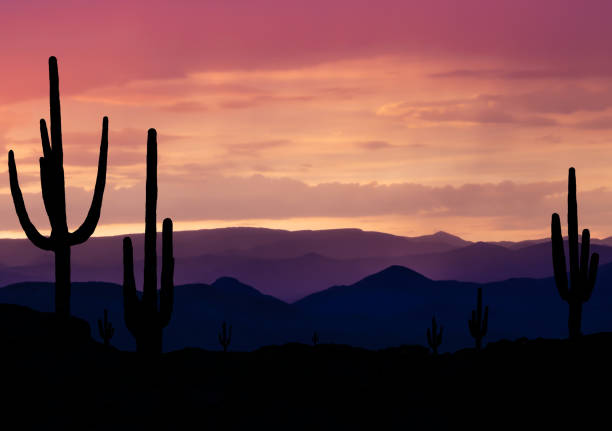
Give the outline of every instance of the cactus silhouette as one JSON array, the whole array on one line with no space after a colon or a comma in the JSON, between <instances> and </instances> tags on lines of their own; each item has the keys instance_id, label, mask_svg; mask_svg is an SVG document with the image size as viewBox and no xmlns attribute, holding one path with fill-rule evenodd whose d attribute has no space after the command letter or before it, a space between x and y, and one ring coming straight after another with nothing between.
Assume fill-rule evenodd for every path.
<instances>
[{"instance_id":1,"label":"cactus silhouette","mask_svg":"<svg viewBox=\"0 0 612 431\"><path fill-rule=\"evenodd\" d=\"M124 318L127 328L135 338L138 352L153 355L161 353L162 349L162 331L168 324L171 318L174 296L174 265L172 235L172 221L168 218L164 219L162 233L162 256L161 287L159 293L159 308L158 305L157 282L156 221L157 187L157 135L155 129L149 129L147 143L147 164L146 189L144 286L141 299L136 290L133 261L133 249L130 237L124 238L123 247L124 280L123 284Z\"/></svg>"},{"instance_id":2,"label":"cactus silhouette","mask_svg":"<svg viewBox=\"0 0 612 431\"><path fill-rule=\"evenodd\" d=\"M572 166L569 170L568 187L568 233L569 253L570 275L568 288L568 281L563 239L561 231L560 217L556 212L552 216L551 228L552 254L555 281L560 297L569 304L569 312L568 325L570 338L581 336L582 307L592 294L595 285L599 260L599 254L593 253L591 257L589 266L590 238L590 233L588 229L584 229L582 235L581 254L578 256L578 225L575 170Z\"/></svg>"},{"instance_id":3,"label":"cactus silhouette","mask_svg":"<svg viewBox=\"0 0 612 431\"><path fill-rule=\"evenodd\" d=\"M475 346L476 350L480 350L482 346L482 338L486 335L488 326L488 306L485 307L484 318L482 312L482 288L478 288L477 293L477 309L472 311L472 318L468 322L470 333L475 340Z\"/></svg>"},{"instance_id":4,"label":"cactus silhouette","mask_svg":"<svg viewBox=\"0 0 612 431\"><path fill-rule=\"evenodd\" d=\"M316 346L319 342L319 336L317 332L315 331L314 330L311 340L313 344L313 346Z\"/></svg>"},{"instance_id":5,"label":"cactus silhouette","mask_svg":"<svg viewBox=\"0 0 612 431\"><path fill-rule=\"evenodd\" d=\"M98 327L100 335L104 342L105 347L110 345L110 340L113 336L115 331L112 325L108 320L108 310L104 308L104 314L103 321L100 319L98 319Z\"/></svg>"},{"instance_id":6,"label":"cactus silhouette","mask_svg":"<svg viewBox=\"0 0 612 431\"><path fill-rule=\"evenodd\" d=\"M96 182L89 212L81 226L73 232L69 232L66 217L66 205L59 90L59 82L57 61L55 57L49 57L51 135L50 139L45 119L40 119L40 130L43 152L40 162L41 187L44 205L51 225L51 233L49 237L43 236L30 221L19 184L13 150L9 151L8 161L11 193L18 218L22 228L30 241L40 249L55 252L55 313L66 317L70 315L70 293L71 289L70 272L70 247L83 243L93 234L99 220L106 179L108 140L108 117L103 118L100 150Z\"/></svg>"},{"instance_id":7,"label":"cactus silhouette","mask_svg":"<svg viewBox=\"0 0 612 431\"><path fill-rule=\"evenodd\" d=\"M438 333L438 328L435 316L432 319L432 328L427 328L427 336L428 344L432 350L433 354L436 355L438 354L438 348L441 344L442 340L443 326L440 326L440 329Z\"/></svg>"},{"instance_id":8,"label":"cactus silhouette","mask_svg":"<svg viewBox=\"0 0 612 431\"><path fill-rule=\"evenodd\" d=\"M227 352L228 346L229 346L231 342L232 332L232 328L231 324L229 327L229 331L228 333L226 321L225 323L225 320L222 324L222 330L218 335L219 342L222 347L224 352Z\"/></svg>"}]
</instances>

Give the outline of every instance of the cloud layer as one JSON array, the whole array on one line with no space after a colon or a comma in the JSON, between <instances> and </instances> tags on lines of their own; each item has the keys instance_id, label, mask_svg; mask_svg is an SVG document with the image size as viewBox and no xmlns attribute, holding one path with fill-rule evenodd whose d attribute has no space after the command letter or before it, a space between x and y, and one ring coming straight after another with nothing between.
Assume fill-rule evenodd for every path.
<instances>
[{"instance_id":1,"label":"cloud layer","mask_svg":"<svg viewBox=\"0 0 612 431\"><path fill-rule=\"evenodd\" d=\"M516 239L546 232L551 211L561 210L567 167L576 166L585 199L583 217L604 236L612 234L608 206L612 156L612 75L610 1L543 1L433 0L428 2L345 0L330 2L318 0L300 4L277 0L224 2L168 1L46 2L35 0L0 4L0 40L11 41L3 46L4 69L0 87L0 166L6 166L6 150L15 149L21 180L34 214L40 212L38 161L41 152L37 121L48 116L46 59L51 54L59 57L67 179L76 223L85 210L94 180L102 115L110 116L109 185L101 226L138 223L142 214L146 130L154 126L159 132L160 209L185 226L195 228L208 221L221 224L242 222L299 227L348 225L408 234L425 233L442 229L480 239ZM0 190L5 222L0 231L16 230L4 167Z\"/></svg>"}]
</instances>

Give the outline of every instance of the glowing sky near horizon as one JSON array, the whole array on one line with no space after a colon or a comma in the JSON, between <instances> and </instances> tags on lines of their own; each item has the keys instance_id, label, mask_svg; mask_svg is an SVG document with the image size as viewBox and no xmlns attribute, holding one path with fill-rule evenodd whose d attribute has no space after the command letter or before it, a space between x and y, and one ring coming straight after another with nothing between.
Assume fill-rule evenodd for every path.
<instances>
[{"instance_id":1,"label":"glowing sky near horizon","mask_svg":"<svg viewBox=\"0 0 612 431\"><path fill-rule=\"evenodd\" d=\"M0 89L0 181L1 236L22 236L8 191L7 150L14 149L29 212L43 231L48 225L41 200L37 158L41 155L37 120L48 117L48 56L58 56L70 222L75 226L84 218L93 187L102 115L110 116L108 185L97 235L142 231L144 208L144 155L147 129L155 126L159 135L159 218L172 217L180 230L241 225L293 229L353 227L414 236L444 230L472 240L516 240L548 236L551 212L565 213L567 168L577 167L581 223L595 237L612 236L612 58L610 51L612 3L605 1L451 1L216 1L196 2L40 1L0 2L0 46L2 54Z\"/></svg>"}]
</instances>

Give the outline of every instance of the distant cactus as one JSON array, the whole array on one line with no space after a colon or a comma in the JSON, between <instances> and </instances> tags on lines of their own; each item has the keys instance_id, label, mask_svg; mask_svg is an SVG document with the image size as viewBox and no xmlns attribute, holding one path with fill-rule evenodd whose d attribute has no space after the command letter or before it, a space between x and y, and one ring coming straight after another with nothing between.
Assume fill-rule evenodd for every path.
<instances>
[{"instance_id":1,"label":"distant cactus","mask_svg":"<svg viewBox=\"0 0 612 431\"><path fill-rule=\"evenodd\" d=\"M59 91L59 82L57 61L55 57L49 57L50 100L51 140L44 119L39 120L43 152L40 162L41 185L44 204L51 226L51 233L48 238L40 234L29 218L19 184L13 150L9 151L8 161L11 193L20 224L29 240L40 249L55 252L55 313L66 317L70 315L70 293L71 289L70 270L70 247L83 243L92 235L99 221L106 179L108 140L108 118L104 116L102 124L102 134L96 182L92 202L88 213L82 225L72 233L68 231L66 216L66 205Z\"/></svg>"},{"instance_id":2,"label":"distant cactus","mask_svg":"<svg viewBox=\"0 0 612 431\"><path fill-rule=\"evenodd\" d=\"M582 248L580 258L578 252L578 225L575 170L572 166L569 170L568 189L568 232L570 275L569 289L568 284L567 270L564 249L564 243L561 231L560 216L556 213L552 214L551 231L553 266L556 285L561 298L569 304L569 312L568 325L570 338L575 338L581 335L582 308L584 303L591 297L596 281L599 259L599 254L593 253L591 257L589 266L590 238L590 233L588 229L584 229L582 233Z\"/></svg>"},{"instance_id":3,"label":"distant cactus","mask_svg":"<svg viewBox=\"0 0 612 431\"><path fill-rule=\"evenodd\" d=\"M314 330L312 337L311 342L312 340L313 346L316 346L319 342L319 336L317 332L315 331Z\"/></svg>"},{"instance_id":4,"label":"distant cactus","mask_svg":"<svg viewBox=\"0 0 612 431\"><path fill-rule=\"evenodd\" d=\"M232 327L230 324L229 329L229 333L227 330L227 325L225 321L222 324L222 330L218 335L219 342L222 347L224 352L227 352L228 346L230 345L232 336Z\"/></svg>"},{"instance_id":5,"label":"distant cactus","mask_svg":"<svg viewBox=\"0 0 612 431\"><path fill-rule=\"evenodd\" d=\"M434 315L432 319L432 328L427 328L427 337L428 343L434 355L438 355L438 348L441 344L443 331L443 326L440 326L439 333L437 329L437 323Z\"/></svg>"},{"instance_id":6,"label":"distant cactus","mask_svg":"<svg viewBox=\"0 0 612 431\"><path fill-rule=\"evenodd\" d=\"M163 220L162 243L162 258L161 287L159 293L159 310L158 307L157 284L156 219L157 187L157 137L155 129L149 129L147 144L147 166L146 189L144 284L141 299L136 290L133 261L133 251L131 239L127 236L123 242L124 283L123 281L124 317L127 328L135 338L138 352L155 355L162 352L162 331L170 321L173 307L174 295L174 284L173 280L174 268L172 237L172 221L168 218Z\"/></svg>"},{"instance_id":7,"label":"distant cactus","mask_svg":"<svg viewBox=\"0 0 612 431\"><path fill-rule=\"evenodd\" d=\"M98 318L98 327L100 335L104 342L105 347L110 345L110 340L113 336L115 330L112 325L108 320L108 310L104 308L104 316L103 321Z\"/></svg>"},{"instance_id":8,"label":"distant cactus","mask_svg":"<svg viewBox=\"0 0 612 431\"><path fill-rule=\"evenodd\" d=\"M482 338L486 335L488 327L488 306L485 307L484 318L482 314L482 288L478 288L477 295L477 309L472 311L472 318L468 322L469 327L471 335L475 340L475 346L476 350L480 350L482 346Z\"/></svg>"}]
</instances>

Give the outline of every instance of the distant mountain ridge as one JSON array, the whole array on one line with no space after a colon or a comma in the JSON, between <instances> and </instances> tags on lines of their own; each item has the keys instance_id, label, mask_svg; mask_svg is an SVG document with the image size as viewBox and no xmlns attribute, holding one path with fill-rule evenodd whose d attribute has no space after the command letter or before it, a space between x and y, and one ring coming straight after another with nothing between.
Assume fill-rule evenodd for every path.
<instances>
[{"instance_id":1,"label":"distant mountain ridge","mask_svg":"<svg viewBox=\"0 0 612 431\"><path fill-rule=\"evenodd\" d=\"M175 236L176 284L210 283L222 277L233 277L261 291L286 301L294 301L334 285L350 285L369 275L393 265L408 267L434 280L457 280L475 282L493 282L515 277L541 278L552 275L550 242L546 239L513 243L470 242L444 232L412 238L355 229L344 229L309 231L290 231L256 228L225 228L196 231L177 232ZM122 278L121 236L93 238L83 245L75 247L72 256L72 280L77 281L96 281L120 283ZM37 249L26 240L6 240L0 240L0 286L25 281L50 281L54 279L52 254ZM137 284L141 282L142 268L143 234L133 235ZM592 240L593 250L600 253L602 263L612 262L612 247L606 245L612 238L601 240Z\"/></svg>"},{"instance_id":2,"label":"distant mountain ridge","mask_svg":"<svg viewBox=\"0 0 612 431\"><path fill-rule=\"evenodd\" d=\"M484 289L484 303L490 307L488 341L529 337L563 338L567 336L567 306L559 297L552 278L537 279L519 278L484 284L454 281L434 281L406 267L392 266L349 285L335 285L290 304L260 292L236 279L220 278L210 285L196 284L176 286L175 307L171 322L164 333L165 350L195 347L218 350L217 336L222 321L226 321L233 326L232 350L250 350L266 345L294 342L309 343L313 332L318 331L322 343L338 343L371 348L378 348L408 344L425 344L425 331L433 315L446 327L442 351L455 350L473 344L466 323L475 304L477 287ZM112 343L122 349L134 349L134 343L123 322L123 306L121 286L109 283L73 283L72 303L74 315L89 322L97 339L96 323L105 308L109 310L109 318L116 330ZM584 306L583 327L586 333L612 330L612 288L612 264L601 265L593 297ZM22 283L0 288L0 302L27 306L40 311L51 311L53 307L52 283Z\"/></svg>"}]
</instances>

